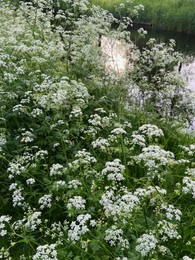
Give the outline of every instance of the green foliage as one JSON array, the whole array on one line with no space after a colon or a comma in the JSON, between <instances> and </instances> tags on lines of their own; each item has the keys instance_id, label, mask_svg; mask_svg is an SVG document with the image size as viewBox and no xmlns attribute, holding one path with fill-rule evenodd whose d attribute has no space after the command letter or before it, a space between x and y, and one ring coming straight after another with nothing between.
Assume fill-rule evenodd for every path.
<instances>
[{"instance_id":1,"label":"green foliage","mask_svg":"<svg viewBox=\"0 0 195 260\"><path fill-rule=\"evenodd\" d=\"M148 23L152 24L153 28L159 28L166 29L174 31L179 31L191 33L195 34L195 2L192 0L181 1L179 0L165 0L161 1L149 0L134 0L133 3L135 5L144 4L144 11L141 12L135 21L143 23ZM126 1L120 0L111 1L101 0L92 0L93 3L98 4L108 9L117 16L117 14L114 7L117 3L119 5L124 3ZM124 8L122 14L123 15L128 15L128 8Z\"/></svg>"},{"instance_id":2,"label":"green foliage","mask_svg":"<svg viewBox=\"0 0 195 260\"><path fill-rule=\"evenodd\" d=\"M166 73L171 73L180 56L172 50L173 45L152 45L142 53L137 52L134 61L134 70L128 70L126 75L111 74L104 66L104 58L97 42L100 34L107 36L113 35L118 40L125 39L130 42L128 34L121 29L127 26L122 16L118 21L120 29L115 34L111 26L114 18L108 12L85 1L64 0L59 2L55 1L55 9L49 1L38 1L21 3L17 6L3 2L0 8L0 102L1 106L0 125L0 161L1 165L0 186L1 197L0 216L0 259L60 259L114 259L118 260L137 259L194 259L194 213L195 181L194 168L195 140L194 133L183 124L190 113L182 114L175 108L176 114L171 115L171 107L168 114L159 116L159 110L153 111L147 102L137 103L140 97L138 89L147 97L150 86L157 88L156 97L163 92L165 83L178 87L177 83L180 79L175 74L175 81L164 82ZM162 76L161 83L153 82L149 73L156 77ZM146 58L155 60L146 70ZM147 84L143 85L142 78L147 77ZM166 59L159 55L163 49ZM61 10L59 3L63 4L66 10ZM136 13L137 8L131 12ZM161 76L162 67L164 71Z\"/></svg>"}]
</instances>

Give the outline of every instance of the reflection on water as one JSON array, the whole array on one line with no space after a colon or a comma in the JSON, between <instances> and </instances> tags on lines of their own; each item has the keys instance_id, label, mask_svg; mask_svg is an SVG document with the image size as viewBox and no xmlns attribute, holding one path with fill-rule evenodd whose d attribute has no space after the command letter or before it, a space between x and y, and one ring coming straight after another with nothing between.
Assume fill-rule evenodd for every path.
<instances>
[{"instance_id":1,"label":"reflection on water","mask_svg":"<svg viewBox=\"0 0 195 260\"><path fill-rule=\"evenodd\" d=\"M195 94L195 58L193 58L191 62L187 64L184 64L181 71L182 73L183 74L187 76L188 80L188 85L189 89L191 89Z\"/></svg>"},{"instance_id":2,"label":"reflection on water","mask_svg":"<svg viewBox=\"0 0 195 260\"><path fill-rule=\"evenodd\" d=\"M118 40L114 38L110 37L102 36L101 39L101 47L104 59L105 59L105 67L107 71L111 73L115 73L117 75L124 75L129 64L128 65L129 62L127 57L127 53L130 53L130 45L126 43L126 42L122 40Z\"/></svg>"}]
</instances>

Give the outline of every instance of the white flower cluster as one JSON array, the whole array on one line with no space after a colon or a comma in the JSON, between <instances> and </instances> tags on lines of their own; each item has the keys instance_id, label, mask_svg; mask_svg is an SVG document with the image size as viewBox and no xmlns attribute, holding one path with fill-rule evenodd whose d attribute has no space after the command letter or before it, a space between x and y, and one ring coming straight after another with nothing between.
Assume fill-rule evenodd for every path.
<instances>
[{"instance_id":1,"label":"white flower cluster","mask_svg":"<svg viewBox=\"0 0 195 260\"><path fill-rule=\"evenodd\" d=\"M12 109L13 112L17 112L18 114L26 112L26 107L20 104L16 104L18 105L15 105Z\"/></svg>"},{"instance_id":2,"label":"white flower cluster","mask_svg":"<svg viewBox=\"0 0 195 260\"><path fill-rule=\"evenodd\" d=\"M92 142L91 144L93 148L98 148L102 151L105 151L107 147L111 146L110 145L107 139L103 138L98 138L98 139Z\"/></svg>"},{"instance_id":3,"label":"white flower cluster","mask_svg":"<svg viewBox=\"0 0 195 260\"><path fill-rule=\"evenodd\" d=\"M174 209L176 208L174 206L169 204L169 205L162 204L160 207L161 207L161 210L165 210L166 218L170 220L176 219L174 220L180 221L181 219L182 212L178 209Z\"/></svg>"},{"instance_id":4,"label":"white flower cluster","mask_svg":"<svg viewBox=\"0 0 195 260\"><path fill-rule=\"evenodd\" d=\"M7 233L6 224L8 224L11 219L11 218L12 217L3 215L1 216L0 217L0 237L2 237L6 235Z\"/></svg>"},{"instance_id":5,"label":"white flower cluster","mask_svg":"<svg viewBox=\"0 0 195 260\"><path fill-rule=\"evenodd\" d=\"M181 259L184 260L195 260L195 258L192 259L191 257L185 256Z\"/></svg>"},{"instance_id":6,"label":"white flower cluster","mask_svg":"<svg viewBox=\"0 0 195 260\"><path fill-rule=\"evenodd\" d=\"M145 147L146 145L146 143L145 136L137 133L133 132L132 136L130 137L132 137L132 141L130 142L134 145L137 145L141 147Z\"/></svg>"},{"instance_id":7,"label":"white flower cluster","mask_svg":"<svg viewBox=\"0 0 195 260\"><path fill-rule=\"evenodd\" d=\"M88 119L89 124L93 125L94 126L102 126L102 120L101 116L97 115L99 114L93 114L95 115L91 115L89 121Z\"/></svg>"},{"instance_id":8,"label":"white flower cluster","mask_svg":"<svg viewBox=\"0 0 195 260\"><path fill-rule=\"evenodd\" d=\"M184 152L185 151L187 154L187 155L191 157L195 155L195 145L193 144L192 144L188 146L180 146Z\"/></svg>"},{"instance_id":9,"label":"white flower cluster","mask_svg":"<svg viewBox=\"0 0 195 260\"><path fill-rule=\"evenodd\" d=\"M80 240L81 235L82 235L88 232L89 230L89 229L86 223L91 219L91 215L89 214L82 215L84 214L82 214L77 216L77 220L72 222L70 225L70 229L68 231L68 236L69 240L70 240L74 243L79 240Z\"/></svg>"},{"instance_id":10,"label":"white flower cluster","mask_svg":"<svg viewBox=\"0 0 195 260\"><path fill-rule=\"evenodd\" d=\"M164 195L168 192L166 190L161 188L158 186L148 186L147 189L143 188L137 188L134 193L134 195L138 196L140 198L151 198L153 194L154 195Z\"/></svg>"},{"instance_id":11,"label":"white flower cluster","mask_svg":"<svg viewBox=\"0 0 195 260\"><path fill-rule=\"evenodd\" d=\"M105 238L106 242L108 242L111 246L115 246L115 247L117 246L121 248L123 250L129 248L129 244L128 240L123 238L123 230L114 225L112 226L111 227L111 228L106 230L105 233Z\"/></svg>"},{"instance_id":12,"label":"white flower cluster","mask_svg":"<svg viewBox=\"0 0 195 260\"><path fill-rule=\"evenodd\" d=\"M42 213L38 211L32 212L34 211L30 210L28 211L27 222L23 225L27 228L31 229L32 231L36 230L38 226L42 223L42 221L40 217L41 217Z\"/></svg>"},{"instance_id":13,"label":"white flower cluster","mask_svg":"<svg viewBox=\"0 0 195 260\"><path fill-rule=\"evenodd\" d=\"M80 196L74 196L74 197L69 199L68 201L67 208L69 209L74 208L78 210L82 210L82 209L84 210L85 208L86 200L84 199Z\"/></svg>"},{"instance_id":14,"label":"white flower cluster","mask_svg":"<svg viewBox=\"0 0 195 260\"><path fill-rule=\"evenodd\" d=\"M21 142L25 143L29 143L33 141L34 141L34 137L35 137L33 133L31 131L27 131L23 133L22 134Z\"/></svg>"},{"instance_id":15,"label":"white flower cluster","mask_svg":"<svg viewBox=\"0 0 195 260\"><path fill-rule=\"evenodd\" d=\"M121 127L120 127L113 129L111 132L111 134L117 135L126 134L127 132Z\"/></svg>"},{"instance_id":16,"label":"white flower cluster","mask_svg":"<svg viewBox=\"0 0 195 260\"><path fill-rule=\"evenodd\" d=\"M89 5L89 1L87 0L64 0L65 3L68 3L75 8L79 9L79 12L84 12L88 10L89 8L88 9Z\"/></svg>"},{"instance_id":17,"label":"white flower cluster","mask_svg":"<svg viewBox=\"0 0 195 260\"><path fill-rule=\"evenodd\" d=\"M139 198L131 193L131 192L126 191L123 195L117 194L115 194L114 187L113 189L107 190L102 196L99 202L103 207L105 211L105 214L108 218L112 216L115 221L119 219L126 219L130 218L132 213L139 204Z\"/></svg>"},{"instance_id":18,"label":"white flower cluster","mask_svg":"<svg viewBox=\"0 0 195 260\"><path fill-rule=\"evenodd\" d=\"M68 169L66 170L70 169L77 170L80 166L84 165L82 166L88 166L92 164L90 163L95 163L98 161L94 158L96 157L91 156L91 154L90 153L85 150L87 149L83 149L83 150L78 151L75 156L77 159L72 162L68 164Z\"/></svg>"},{"instance_id":19,"label":"white flower cluster","mask_svg":"<svg viewBox=\"0 0 195 260\"><path fill-rule=\"evenodd\" d=\"M146 189L142 188L138 188L134 191L134 195L138 197L140 200L140 202L144 202L142 201L147 200L148 205L153 206L151 207L156 207L157 210L158 205L164 203L164 202L163 198L165 194L166 196L167 191L166 190L161 188L158 186L148 186Z\"/></svg>"},{"instance_id":20,"label":"white flower cluster","mask_svg":"<svg viewBox=\"0 0 195 260\"><path fill-rule=\"evenodd\" d=\"M32 110L31 114L33 118L35 118L39 116L43 115L43 111L40 109L38 108L36 108Z\"/></svg>"},{"instance_id":21,"label":"white flower cluster","mask_svg":"<svg viewBox=\"0 0 195 260\"><path fill-rule=\"evenodd\" d=\"M25 203L24 202L25 200L22 194L22 188L18 188L18 189L16 188L13 193L12 198L14 208L16 206L24 206Z\"/></svg>"},{"instance_id":22,"label":"white flower cluster","mask_svg":"<svg viewBox=\"0 0 195 260\"><path fill-rule=\"evenodd\" d=\"M70 119L73 118L80 118L82 115L83 114L81 108L79 107L74 107L71 112L69 117Z\"/></svg>"},{"instance_id":23,"label":"white flower cluster","mask_svg":"<svg viewBox=\"0 0 195 260\"><path fill-rule=\"evenodd\" d=\"M51 125L50 124L50 129L53 129L57 127L65 124L63 120L58 120L57 122ZM68 131L67 129L66 131Z\"/></svg>"},{"instance_id":24,"label":"white flower cluster","mask_svg":"<svg viewBox=\"0 0 195 260\"><path fill-rule=\"evenodd\" d=\"M159 253L163 254L161 255L166 255L168 250L168 248L162 245L159 245L158 248Z\"/></svg>"},{"instance_id":25,"label":"white flower cluster","mask_svg":"<svg viewBox=\"0 0 195 260\"><path fill-rule=\"evenodd\" d=\"M107 112L101 107L100 108L96 108L95 111L103 114Z\"/></svg>"},{"instance_id":26,"label":"white flower cluster","mask_svg":"<svg viewBox=\"0 0 195 260\"><path fill-rule=\"evenodd\" d=\"M111 113L108 118L108 116L106 116L102 117L96 113L96 114L91 115L89 119L88 118L88 123L97 129L97 130L102 128L107 127L111 124L112 124L112 120L114 116Z\"/></svg>"},{"instance_id":27,"label":"white flower cluster","mask_svg":"<svg viewBox=\"0 0 195 260\"><path fill-rule=\"evenodd\" d=\"M52 196L50 195L45 195L41 197L38 202L40 204L40 208L42 209L47 208L51 208L52 204L51 205L52 201Z\"/></svg>"},{"instance_id":28,"label":"white flower cluster","mask_svg":"<svg viewBox=\"0 0 195 260\"><path fill-rule=\"evenodd\" d=\"M40 150L36 152L35 155L35 159L46 159L44 158L48 155L48 151L46 150Z\"/></svg>"},{"instance_id":29,"label":"white flower cluster","mask_svg":"<svg viewBox=\"0 0 195 260\"><path fill-rule=\"evenodd\" d=\"M39 96L36 96L37 102L42 108L47 109L52 109L59 110L65 107L68 108L71 106L76 107L84 108L85 107L87 102L88 102L89 94L86 87L80 82L74 81L76 80L71 80L69 84L69 79L66 77L62 77L59 82L51 82L48 84L47 82L43 82L43 89L46 93ZM48 85L46 84L50 85L49 94L45 89L45 85ZM42 85L39 87L42 88Z\"/></svg>"},{"instance_id":30,"label":"white flower cluster","mask_svg":"<svg viewBox=\"0 0 195 260\"><path fill-rule=\"evenodd\" d=\"M27 185L32 185L36 183L34 182L36 182L34 178L30 178L26 180Z\"/></svg>"},{"instance_id":31,"label":"white flower cluster","mask_svg":"<svg viewBox=\"0 0 195 260\"><path fill-rule=\"evenodd\" d=\"M157 226L158 228L158 232L161 237L162 241L168 241L168 239L180 239L181 237L178 233L177 228L178 228L177 224L174 224L165 220L161 220L163 221L159 221Z\"/></svg>"},{"instance_id":32,"label":"white flower cluster","mask_svg":"<svg viewBox=\"0 0 195 260\"><path fill-rule=\"evenodd\" d=\"M25 171L26 169L21 163L17 162L10 162L7 171L11 173L9 176L10 179L14 178L15 175L19 175Z\"/></svg>"},{"instance_id":33,"label":"white flower cluster","mask_svg":"<svg viewBox=\"0 0 195 260\"><path fill-rule=\"evenodd\" d=\"M184 177L182 181L184 185L182 189L182 190L185 194L190 193L192 194L193 198L195 198L195 168L188 168L186 172L184 173L189 176Z\"/></svg>"},{"instance_id":34,"label":"white flower cluster","mask_svg":"<svg viewBox=\"0 0 195 260\"><path fill-rule=\"evenodd\" d=\"M36 253L33 257L32 259L35 260L55 260L59 259L57 257L57 252L55 248L56 248L56 244L49 244L51 245L45 244L47 245L38 246L36 252Z\"/></svg>"},{"instance_id":35,"label":"white flower cluster","mask_svg":"<svg viewBox=\"0 0 195 260\"><path fill-rule=\"evenodd\" d=\"M14 258L11 258L9 252L9 248L1 247L0 250L0 259L11 260Z\"/></svg>"},{"instance_id":36,"label":"white flower cluster","mask_svg":"<svg viewBox=\"0 0 195 260\"><path fill-rule=\"evenodd\" d=\"M102 171L102 175L104 176L106 175L108 180L115 181L121 181L125 179L123 175L123 173L125 170L125 166L121 164L121 163L120 159L115 159L115 160L111 162L107 162L104 169Z\"/></svg>"},{"instance_id":37,"label":"white flower cluster","mask_svg":"<svg viewBox=\"0 0 195 260\"><path fill-rule=\"evenodd\" d=\"M53 184L53 188L57 190L66 186L66 182L62 180L58 180L60 181L55 181Z\"/></svg>"},{"instance_id":38,"label":"white flower cluster","mask_svg":"<svg viewBox=\"0 0 195 260\"><path fill-rule=\"evenodd\" d=\"M139 127L138 131L140 132L150 139L150 140L154 138L155 136L155 138L159 137L163 137L164 135L162 130L160 129L155 125L147 124L142 125L141 127Z\"/></svg>"},{"instance_id":39,"label":"white flower cluster","mask_svg":"<svg viewBox=\"0 0 195 260\"><path fill-rule=\"evenodd\" d=\"M155 161L159 162L159 164L163 165L167 165L168 164L170 160L174 158L174 154L171 152L163 150L163 149L156 145L151 145L142 149L142 153L139 155L138 155L137 159L141 161L141 160L145 162L145 164L149 166L150 164L146 162L151 161Z\"/></svg>"},{"instance_id":40,"label":"white flower cluster","mask_svg":"<svg viewBox=\"0 0 195 260\"><path fill-rule=\"evenodd\" d=\"M134 156L135 161L138 163L139 163L143 162L144 164L148 169L148 177L153 178L158 174L159 167L162 166L166 166L175 163L174 156L173 152L167 151L156 145L151 145L147 147L145 147L143 148L141 154L137 155L139 156Z\"/></svg>"},{"instance_id":41,"label":"white flower cluster","mask_svg":"<svg viewBox=\"0 0 195 260\"><path fill-rule=\"evenodd\" d=\"M63 165L62 165L58 163L57 164L53 164L50 168L50 176L53 176L62 175L62 173Z\"/></svg>"},{"instance_id":42,"label":"white flower cluster","mask_svg":"<svg viewBox=\"0 0 195 260\"><path fill-rule=\"evenodd\" d=\"M147 31L142 28L140 28L136 31L138 32L139 36L144 38L147 33Z\"/></svg>"},{"instance_id":43,"label":"white flower cluster","mask_svg":"<svg viewBox=\"0 0 195 260\"><path fill-rule=\"evenodd\" d=\"M68 184L68 188L71 189L76 189L81 186L82 186L82 184L79 180L75 179L76 180L69 181Z\"/></svg>"},{"instance_id":44,"label":"white flower cluster","mask_svg":"<svg viewBox=\"0 0 195 260\"><path fill-rule=\"evenodd\" d=\"M153 141L158 141L158 138L164 136L163 131L160 129L155 125L147 124L145 124L140 127L139 128L138 130L133 132L132 135L132 139L131 143L134 145L138 145L142 147L145 147L148 139L149 143Z\"/></svg>"},{"instance_id":45,"label":"white flower cluster","mask_svg":"<svg viewBox=\"0 0 195 260\"><path fill-rule=\"evenodd\" d=\"M139 238L138 238L136 242L137 244L135 248L136 251L140 253L143 257L148 255L149 253L152 254L155 252L154 249L155 251L158 241L154 236L153 234L144 234Z\"/></svg>"}]
</instances>

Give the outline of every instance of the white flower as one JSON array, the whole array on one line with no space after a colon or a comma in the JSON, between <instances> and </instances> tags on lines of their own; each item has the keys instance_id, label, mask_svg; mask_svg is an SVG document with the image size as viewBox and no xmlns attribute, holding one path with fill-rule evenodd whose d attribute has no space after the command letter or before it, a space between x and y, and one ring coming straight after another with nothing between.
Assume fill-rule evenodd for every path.
<instances>
[{"instance_id":1,"label":"white flower","mask_svg":"<svg viewBox=\"0 0 195 260\"><path fill-rule=\"evenodd\" d=\"M83 113L82 112L81 108L79 107L74 107L72 111L71 112L69 117L72 118L76 118L81 117Z\"/></svg>"},{"instance_id":2,"label":"white flower","mask_svg":"<svg viewBox=\"0 0 195 260\"><path fill-rule=\"evenodd\" d=\"M193 259L187 256L185 256L181 259L184 260L195 260L195 259Z\"/></svg>"},{"instance_id":3,"label":"white flower","mask_svg":"<svg viewBox=\"0 0 195 260\"><path fill-rule=\"evenodd\" d=\"M82 186L82 183L78 180L74 179L76 180L69 181L68 184L68 188L71 189L76 189L80 186Z\"/></svg>"},{"instance_id":4,"label":"white flower","mask_svg":"<svg viewBox=\"0 0 195 260\"><path fill-rule=\"evenodd\" d=\"M43 115L43 111L41 109L37 108L36 108L32 110L31 114L33 118L35 118L41 115Z\"/></svg>"},{"instance_id":5,"label":"white flower","mask_svg":"<svg viewBox=\"0 0 195 260\"><path fill-rule=\"evenodd\" d=\"M32 132L28 131L27 131L23 133L22 132L22 137L21 142L28 143L32 142L33 141L35 136L34 135Z\"/></svg>"},{"instance_id":6,"label":"white flower","mask_svg":"<svg viewBox=\"0 0 195 260\"><path fill-rule=\"evenodd\" d=\"M98 162L97 161L93 156L92 157L90 153L85 150L87 149L82 149L84 150L80 150L76 153L75 157L78 158L72 162L68 164L69 168L67 169L77 170L81 165L85 166L89 166L92 163Z\"/></svg>"},{"instance_id":7,"label":"white flower","mask_svg":"<svg viewBox=\"0 0 195 260\"><path fill-rule=\"evenodd\" d=\"M27 228L29 228L33 231L36 230L38 226L42 223L42 221L40 217L41 217L42 213L38 211L32 212L33 211L29 211L28 213L27 222L23 225Z\"/></svg>"},{"instance_id":8,"label":"white flower","mask_svg":"<svg viewBox=\"0 0 195 260\"><path fill-rule=\"evenodd\" d=\"M12 196L13 205L14 207L17 206L23 206L24 204L24 197L22 195L22 189L20 188L16 189L15 189Z\"/></svg>"},{"instance_id":9,"label":"white flower","mask_svg":"<svg viewBox=\"0 0 195 260\"><path fill-rule=\"evenodd\" d=\"M137 246L135 248L136 251L140 253L143 257L148 255L150 253L152 254L156 248L156 246L158 242L158 241L154 236L153 234L144 234L139 238L138 238L136 242L137 244Z\"/></svg>"},{"instance_id":10,"label":"white flower","mask_svg":"<svg viewBox=\"0 0 195 260\"><path fill-rule=\"evenodd\" d=\"M9 178L13 178L15 174L16 175L19 175L25 171L27 169L18 162L12 162L8 164L10 165L9 166L7 170L8 172L12 172L11 173L9 176Z\"/></svg>"},{"instance_id":11,"label":"white flower","mask_svg":"<svg viewBox=\"0 0 195 260\"><path fill-rule=\"evenodd\" d=\"M79 210L84 209L85 209L86 200L84 199L80 196L74 196L74 197L69 199L68 201L67 208L69 209L74 208Z\"/></svg>"},{"instance_id":12,"label":"white flower","mask_svg":"<svg viewBox=\"0 0 195 260\"><path fill-rule=\"evenodd\" d=\"M116 181L121 181L125 179L123 175L124 169L125 171L125 166L121 164L121 163L120 159L115 159L115 160L111 162L107 162L106 165L106 166L102 171L102 175L107 175L107 179L109 180Z\"/></svg>"},{"instance_id":13,"label":"white flower","mask_svg":"<svg viewBox=\"0 0 195 260\"><path fill-rule=\"evenodd\" d=\"M62 165L58 163L57 164L53 164L50 168L50 176L62 175L62 173L63 165Z\"/></svg>"},{"instance_id":14,"label":"white flower","mask_svg":"<svg viewBox=\"0 0 195 260\"><path fill-rule=\"evenodd\" d=\"M8 224L10 222L11 218L10 216L3 215L1 216L0 217L0 237L2 237L6 235L7 233L6 224Z\"/></svg>"},{"instance_id":15,"label":"white flower","mask_svg":"<svg viewBox=\"0 0 195 260\"><path fill-rule=\"evenodd\" d=\"M144 136L139 134L134 134L136 133L132 134L132 139L131 143L134 145L138 145L142 147L145 147L146 145L146 141Z\"/></svg>"},{"instance_id":16,"label":"white flower","mask_svg":"<svg viewBox=\"0 0 195 260\"><path fill-rule=\"evenodd\" d=\"M92 142L91 144L93 148L98 148L103 151L107 149L106 148L110 146L110 145L107 139L103 138L98 138L98 139Z\"/></svg>"},{"instance_id":17,"label":"white flower","mask_svg":"<svg viewBox=\"0 0 195 260\"><path fill-rule=\"evenodd\" d=\"M37 159L43 159L48 155L48 151L46 150L38 150L40 151L36 152L35 157Z\"/></svg>"},{"instance_id":18,"label":"white flower","mask_svg":"<svg viewBox=\"0 0 195 260\"><path fill-rule=\"evenodd\" d=\"M114 221L115 220L121 219L120 220L124 219L128 219L130 218L132 214L131 214L136 208L139 204L140 201L138 197L132 194L131 192L126 191L125 190L123 195L116 194L116 193L113 188L109 190L107 190L102 196L99 202L103 207L105 211L105 215L109 218L109 217L113 217Z\"/></svg>"},{"instance_id":19,"label":"white flower","mask_svg":"<svg viewBox=\"0 0 195 260\"><path fill-rule=\"evenodd\" d=\"M127 249L129 247L129 243L128 240L123 238L123 230L118 228L116 227L118 226L113 225L111 228L106 230L105 233L105 238L106 242L107 242L112 246L116 246L114 247L118 246L121 247L122 250Z\"/></svg>"},{"instance_id":20,"label":"white flower","mask_svg":"<svg viewBox=\"0 0 195 260\"><path fill-rule=\"evenodd\" d=\"M69 240L70 240L74 243L79 240L80 240L81 235L82 235L88 232L89 230L89 229L86 224L91 218L91 216L92 215L88 214L85 215L82 214L78 216L76 221L73 221L70 225L70 229L68 231L68 236Z\"/></svg>"},{"instance_id":21,"label":"white flower","mask_svg":"<svg viewBox=\"0 0 195 260\"><path fill-rule=\"evenodd\" d=\"M126 134L127 133L123 128L119 127L120 128L116 128L111 131L111 134L119 135L122 134Z\"/></svg>"},{"instance_id":22,"label":"white flower","mask_svg":"<svg viewBox=\"0 0 195 260\"><path fill-rule=\"evenodd\" d=\"M58 190L59 189L63 187L65 187L66 183L66 182L62 180L58 180L60 181L57 181L53 183L53 187Z\"/></svg>"},{"instance_id":23,"label":"white flower","mask_svg":"<svg viewBox=\"0 0 195 260\"><path fill-rule=\"evenodd\" d=\"M163 255L166 255L168 248L162 245L159 245L158 248L159 252Z\"/></svg>"},{"instance_id":24,"label":"white flower","mask_svg":"<svg viewBox=\"0 0 195 260\"><path fill-rule=\"evenodd\" d=\"M17 183L12 183L9 187L10 192L12 190L16 190L16 189L18 185Z\"/></svg>"},{"instance_id":25,"label":"white flower","mask_svg":"<svg viewBox=\"0 0 195 260\"><path fill-rule=\"evenodd\" d=\"M102 118L97 114L93 114L95 115L91 115L89 120L88 121L91 125L96 126L102 126Z\"/></svg>"},{"instance_id":26,"label":"white flower","mask_svg":"<svg viewBox=\"0 0 195 260\"><path fill-rule=\"evenodd\" d=\"M55 260L59 259L57 257L57 252L55 248L56 248L56 244L49 244L51 245L46 244L46 245L39 246L37 247L37 251L35 255L34 255L32 259L35 260Z\"/></svg>"},{"instance_id":27,"label":"white flower","mask_svg":"<svg viewBox=\"0 0 195 260\"><path fill-rule=\"evenodd\" d=\"M158 233L160 234L162 241L168 241L168 239L180 239L181 237L178 233L177 229L178 227L177 225L172 223L165 220L161 221L159 221L157 227L158 225Z\"/></svg>"},{"instance_id":28,"label":"white flower","mask_svg":"<svg viewBox=\"0 0 195 260\"><path fill-rule=\"evenodd\" d=\"M38 202L40 205L40 207L41 209L46 208L51 208L52 204L51 205L52 200L52 196L50 195L45 195L41 197Z\"/></svg>"},{"instance_id":29,"label":"white flower","mask_svg":"<svg viewBox=\"0 0 195 260\"><path fill-rule=\"evenodd\" d=\"M26 180L26 182L28 185L32 185L36 182L34 178L30 178Z\"/></svg>"},{"instance_id":30,"label":"white flower","mask_svg":"<svg viewBox=\"0 0 195 260\"><path fill-rule=\"evenodd\" d=\"M184 185L182 189L182 190L185 194L190 193L192 194L193 198L195 198L195 168L190 168L184 173L189 176L184 177L182 181Z\"/></svg>"},{"instance_id":31,"label":"white flower","mask_svg":"<svg viewBox=\"0 0 195 260\"><path fill-rule=\"evenodd\" d=\"M175 218L178 222L179 220L180 222L182 213L179 209L174 209L176 208L172 205L168 205L162 204L161 207L161 209L165 210L167 219L171 220Z\"/></svg>"}]
</instances>

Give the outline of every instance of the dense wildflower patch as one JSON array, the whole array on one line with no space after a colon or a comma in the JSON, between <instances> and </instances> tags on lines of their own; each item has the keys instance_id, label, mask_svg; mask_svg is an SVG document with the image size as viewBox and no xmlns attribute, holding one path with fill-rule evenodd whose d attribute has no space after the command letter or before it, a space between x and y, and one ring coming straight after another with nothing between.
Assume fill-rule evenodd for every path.
<instances>
[{"instance_id":1,"label":"dense wildflower patch","mask_svg":"<svg viewBox=\"0 0 195 260\"><path fill-rule=\"evenodd\" d=\"M194 160L194 139L193 132L184 133L174 125L171 117L167 120L159 120L159 113L144 112L143 106L138 107L129 96L129 89L135 86L129 78L131 74L121 77L106 72L103 65L100 48L96 42L100 33L111 34L111 24L114 18L107 12L95 6L91 7L88 1L63 0L65 10L53 9L50 1L44 1L21 3L17 8L10 3L2 3L0 10L0 101L1 105L0 128L0 151L1 173L0 177L1 197L0 220L0 259L117 259L195 259L194 216L195 179ZM126 24L122 19L119 23L118 35L123 39L128 40L129 35L120 28ZM59 24L54 20L63 19Z\"/></svg>"}]
</instances>

